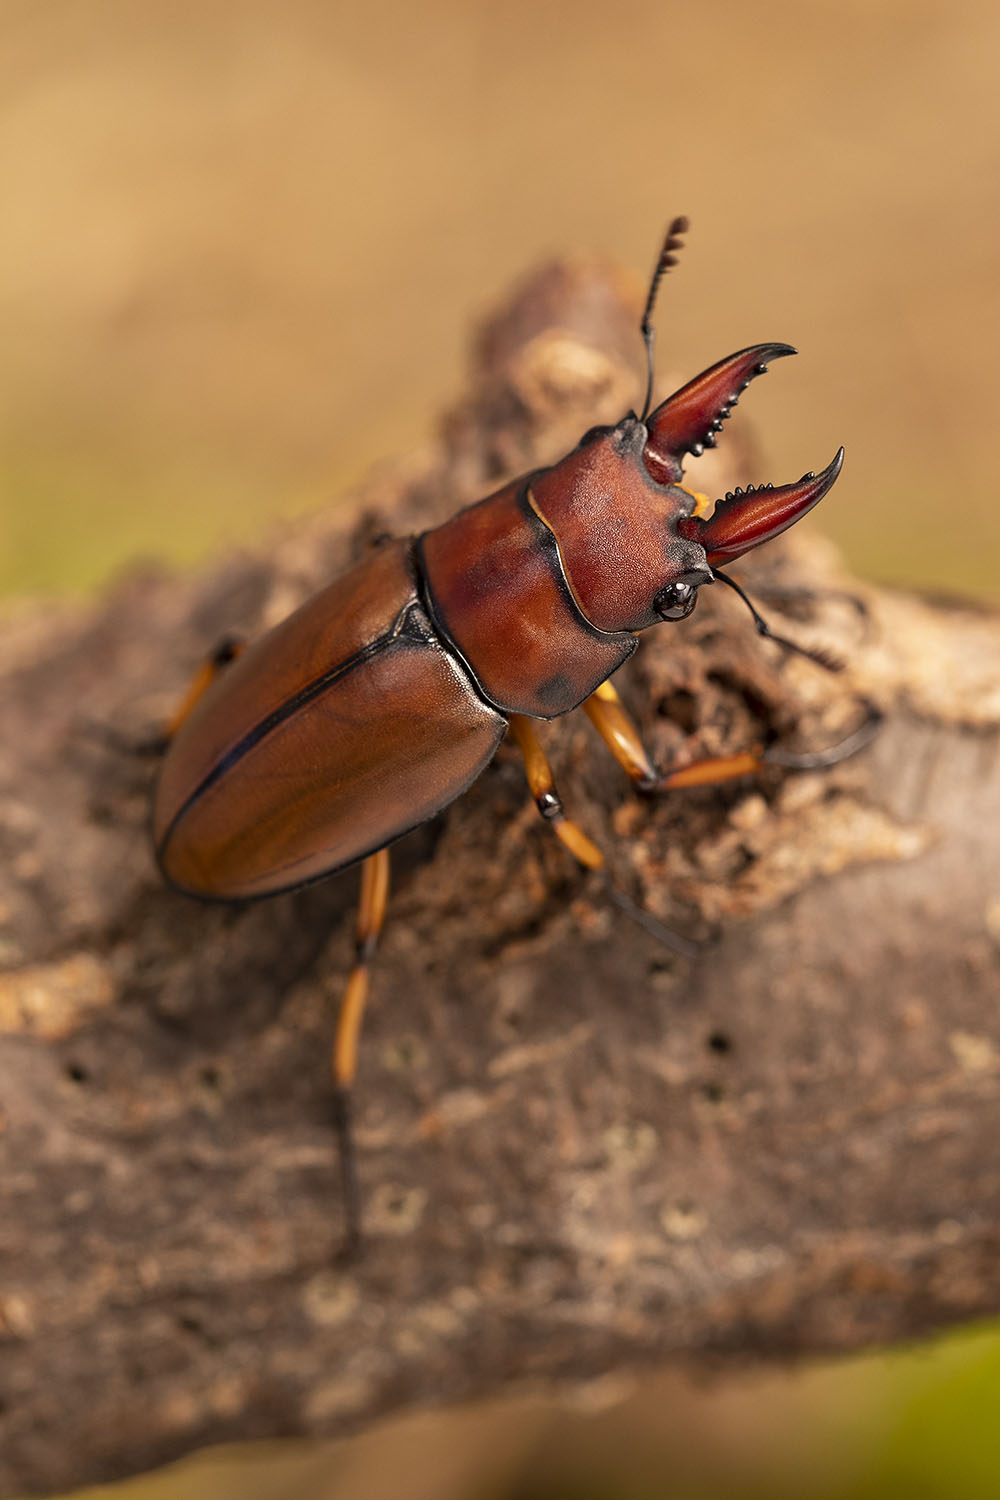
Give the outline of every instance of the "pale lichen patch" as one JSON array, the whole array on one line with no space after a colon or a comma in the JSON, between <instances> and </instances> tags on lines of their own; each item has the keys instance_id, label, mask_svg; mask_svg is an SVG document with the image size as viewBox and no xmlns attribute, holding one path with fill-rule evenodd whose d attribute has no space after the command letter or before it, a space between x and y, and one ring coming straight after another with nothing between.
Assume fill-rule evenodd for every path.
<instances>
[{"instance_id":1,"label":"pale lichen patch","mask_svg":"<svg viewBox=\"0 0 1000 1500\"><path fill-rule=\"evenodd\" d=\"M55 963L31 965L0 975L0 1032L11 1033L23 1032L48 1040L57 1040L70 1034L113 1003L114 985L110 967L93 953L81 952Z\"/></svg>"}]
</instances>

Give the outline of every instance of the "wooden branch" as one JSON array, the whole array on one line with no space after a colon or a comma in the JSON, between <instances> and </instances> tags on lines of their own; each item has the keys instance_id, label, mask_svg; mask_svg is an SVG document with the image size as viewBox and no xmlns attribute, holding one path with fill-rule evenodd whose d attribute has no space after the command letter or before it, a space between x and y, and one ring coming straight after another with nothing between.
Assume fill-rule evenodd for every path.
<instances>
[{"instance_id":1,"label":"wooden branch","mask_svg":"<svg viewBox=\"0 0 1000 1500\"><path fill-rule=\"evenodd\" d=\"M662 920L711 940L700 960L679 960L615 912L540 824L507 749L462 802L401 846L359 1083L359 1143L369 1243L359 1266L333 1266L340 1216L325 1056L350 956L351 874L276 901L232 909L197 906L161 888L145 836L153 765L120 748L164 719L196 663L222 634L269 626L382 532L422 528L518 471L549 460L634 400L640 361L634 311L597 267L554 267L525 284L484 334L471 395L430 447L371 480L355 526L322 516L192 578L137 573L99 606L27 608L6 624L0 651L5 732L0 763L0 1205L0 1494L10 1497L120 1477L208 1442L269 1435L342 1433L414 1402L452 1402L525 1382L571 1382L654 1361L804 1354L912 1337L944 1322L995 1310L1000 1292L1000 1038L998 1034L1000 629L990 610L884 594L843 577L829 548L813 536L796 537L743 571L781 629L850 661L836 678L758 641L738 599L706 596L690 621L653 632L619 684L661 762L773 740L796 747L830 743L871 698L888 716L874 747L828 773L784 773L649 804L636 799L580 715L544 731L566 804L610 853L615 879ZM704 489L755 478L735 423Z\"/></svg>"}]
</instances>

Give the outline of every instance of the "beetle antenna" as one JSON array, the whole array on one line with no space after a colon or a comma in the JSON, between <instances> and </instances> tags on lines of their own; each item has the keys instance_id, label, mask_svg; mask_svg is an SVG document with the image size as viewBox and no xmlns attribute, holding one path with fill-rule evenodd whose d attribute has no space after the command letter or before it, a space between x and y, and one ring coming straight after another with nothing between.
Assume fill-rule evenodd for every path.
<instances>
[{"instance_id":1,"label":"beetle antenna","mask_svg":"<svg viewBox=\"0 0 1000 1500\"><path fill-rule=\"evenodd\" d=\"M712 572L713 578L724 583L742 599L752 615L758 634L791 651L804 657L825 670L834 673L842 671L845 664L842 660L822 650L805 647L773 631L759 612L743 588L734 580L716 567Z\"/></svg>"},{"instance_id":2,"label":"beetle antenna","mask_svg":"<svg viewBox=\"0 0 1000 1500\"><path fill-rule=\"evenodd\" d=\"M677 216L670 223L653 273L640 326L640 330L645 344L647 357L647 386L640 421L644 421L649 412L652 396L654 373L654 348L655 332L651 321L661 280L667 271L677 264L677 254L684 244L681 238L689 229L689 220L684 216Z\"/></svg>"}]
</instances>

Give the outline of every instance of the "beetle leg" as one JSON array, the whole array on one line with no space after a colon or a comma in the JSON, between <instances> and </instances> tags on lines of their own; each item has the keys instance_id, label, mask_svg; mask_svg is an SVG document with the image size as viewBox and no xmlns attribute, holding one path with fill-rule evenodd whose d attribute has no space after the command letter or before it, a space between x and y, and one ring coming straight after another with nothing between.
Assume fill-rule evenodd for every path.
<instances>
[{"instance_id":1,"label":"beetle leg","mask_svg":"<svg viewBox=\"0 0 1000 1500\"><path fill-rule=\"evenodd\" d=\"M761 757L761 762L799 770L825 769L841 762L863 749L875 739L881 727L884 716L880 709L868 699L861 699L861 705L864 711L864 717L856 728L842 740L824 749L811 752L787 752L776 746L769 747Z\"/></svg>"},{"instance_id":2,"label":"beetle leg","mask_svg":"<svg viewBox=\"0 0 1000 1500\"><path fill-rule=\"evenodd\" d=\"M370 984L370 968L375 954L387 907L390 873L390 856L385 848L365 858L361 867L361 884L356 931L356 955L339 1011L332 1063L335 1090L334 1095L335 1122L338 1136L346 1222L344 1248L345 1256L354 1256L360 1242L360 1198L351 1125L351 1091L356 1071L359 1035Z\"/></svg>"},{"instance_id":3,"label":"beetle leg","mask_svg":"<svg viewBox=\"0 0 1000 1500\"><path fill-rule=\"evenodd\" d=\"M604 681L584 703L583 708L613 756L636 786L645 791L654 789L659 779L659 774L634 724L610 681Z\"/></svg>"},{"instance_id":4,"label":"beetle leg","mask_svg":"<svg viewBox=\"0 0 1000 1500\"><path fill-rule=\"evenodd\" d=\"M608 898L633 921L666 947L687 957L695 957L701 952L700 945L676 933L640 906L611 880L604 869L604 855L576 823L567 818L555 787L550 765L539 741L532 719L512 713L509 717L511 731L523 755L528 783L539 811L563 844L584 868L601 872Z\"/></svg>"},{"instance_id":5,"label":"beetle leg","mask_svg":"<svg viewBox=\"0 0 1000 1500\"><path fill-rule=\"evenodd\" d=\"M509 717L510 729L524 758L526 775L530 789L540 813L569 852L586 868L594 870L603 868L604 855L576 823L567 818L556 788L550 765L530 718L512 713Z\"/></svg>"},{"instance_id":6,"label":"beetle leg","mask_svg":"<svg viewBox=\"0 0 1000 1500\"><path fill-rule=\"evenodd\" d=\"M640 791L650 794L686 786L714 784L751 774L763 764L761 754L750 752L701 760L674 772L664 773L657 769L643 743L638 730L625 709L613 685L607 680L583 703L583 708L614 757Z\"/></svg>"},{"instance_id":7,"label":"beetle leg","mask_svg":"<svg viewBox=\"0 0 1000 1500\"><path fill-rule=\"evenodd\" d=\"M661 772L655 766L642 741L637 728L626 711L613 685L606 681L583 703L583 708L614 757L640 791L649 794L688 787L715 785L752 774L766 765L775 764L788 769L809 770L830 767L855 754L873 739L881 721L881 713L871 704L864 701L865 716L860 725L841 741L818 752L786 752L776 747L726 756L708 757L673 771Z\"/></svg>"},{"instance_id":8,"label":"beetle leg","mask_svg":"<svg viewBox=\"0 0 1000 1500\"><path fill-rule=\"evenodd\" d=\"M177 709L165 727L162 736L164 750L186 721L197 704L222 670L244 650L244 643L235 638L226 636L219 644L209 657L201 664Z\"/></svg>"},{"instance_id":9,"label":"beetle leg","mask_svg":"<svg viewBox=\"0 0 1000 1500\"><path fill-rule=\"evenodd\" d=\"M109 746L114 752L127 756L143 758L158 758L164 755L176 734L222 668L242 652L244 644L233 638L225 638L211 655L202 663L177 709L162 730L138 738L122 733L110 725L85 721L81 726L82 731Z\"/></svg>"}]
</instances>

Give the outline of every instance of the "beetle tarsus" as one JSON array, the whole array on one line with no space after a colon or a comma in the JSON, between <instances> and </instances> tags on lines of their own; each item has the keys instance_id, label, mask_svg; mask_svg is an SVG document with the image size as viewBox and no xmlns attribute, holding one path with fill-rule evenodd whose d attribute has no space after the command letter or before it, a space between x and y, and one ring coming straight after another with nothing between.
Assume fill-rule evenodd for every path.
<instances>
[{"instance_id":1,"label":"beetle tarsus","mask_svg":"<svg viewBox=\"0 0 1000 1500\"><path fill-rule=\"evenodd\" d=\"M344 1220L344 1235L336 1256L337 1264L350 1264L359 1258L361 1243L360 1191L353 1137L351 1098L350 1090L341 1086L335 1086L332 1099L334 1123L338 1144Z\"/></svg>"},{"instance_id":2,"label":"beetle tarsus","mask_svg":"<svg viewBox=\"0 0 1000 1500\"><path fill-rule=\"evenodd\" d=\"M840 741L822 750L810 752L789 752L774 746L767 748L762 757L763 762L784 768L803 771L826 769L836 765L849 758L868 746L877 737L884 719L884 713L870 700L862 698L861 703L865 715L858 727Z\"/></svg>"},{"instance_id":3,"label":"beetle tarsus","mask_svg":"<svg viewBox=\"0 0 1000 1500\"><path fill-rule=\"evenodd\" d=\"M664 946L683 957L696 958L702 954L708 945L688 938L677 933L636 902L612 881L610 877L602 872L602 884L607 897L632 921Z\"/></svg>"}]
</instances>

